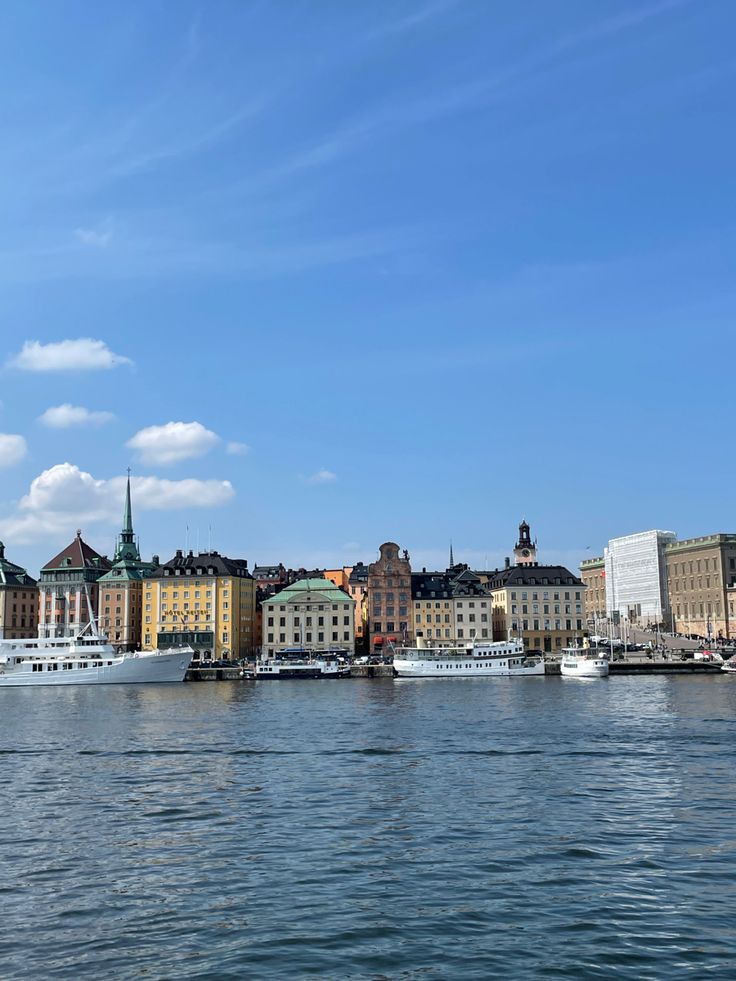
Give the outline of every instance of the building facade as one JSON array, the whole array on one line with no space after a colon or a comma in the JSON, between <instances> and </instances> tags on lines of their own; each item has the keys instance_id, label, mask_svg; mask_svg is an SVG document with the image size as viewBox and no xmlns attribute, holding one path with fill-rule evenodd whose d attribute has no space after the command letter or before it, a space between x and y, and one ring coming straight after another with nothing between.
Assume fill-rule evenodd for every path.
<instances>
[{"instance_id":1,"label":"building facade","mask_svg":"<svg viewBox=\"0 0 736 981\"><path fill-rule=\"evenodd\" d=\"M416 639L422 638L428 646L446 647L484 641L489 642L493 639L492 620L492 599L490 593L481 583L479 577L465 566L453 566L444 572L430 572L412 573L412 631Z\"/></svg>"},{"instance_id":2,"label":"building facade","mask_svg":"<svg viewBox=\"0 0 736 981\"><path fill-rule=\"evenodd\" d=\"M195 650L195 659L237 660L253 656L257 639L254 635L256 592L255 582L248 570L247 561L227 558L216 551L185 554L179 549L170 561L158 567L143 583L143 646L147 649L189 645Z\"/></svg>"},{"instance_id":3,"label":"building facade","mask_svg":"<svg viewBox=\"0 0 736 981\"><path fill-rule=\"evenodd\" d=\"M410 643L413 639L411 609L411 567L408 553L405 549L402 556L398 545L392 541L380 545L378 561L369 564L367 588L368 620L371 653L379 652L390 643Z\"/></svg>"},{"instance_id":4,"label":"building facade","mask_svg":"<svg viewBox=\"0 0 736 981\"><path fill-rule=\"evenodd\" d=\"M671 621L668 593L665 548L676 541L676 535L671 531L652 530L610 540L604 552L607 614L609 618L614 619L614 614L634 625L644 627L661 623L668 627Z\"/></svg>"},{"instance_id":5,"label":"building facade","mask_svg":"<svg viewBox=\"0 0 736 981\"><path fill-rule=\"evenodd\" d=\"M361 647L367 634L367 626L368 606L367 602L368 582L368 567L361 561L352 566L346 566L334 569L326 569L321 575L330 580L355 600L355 638L357 647Z\"/></svg>"},{"instance_id":6,"label":"building facade","mask_svg":"<svg viewBox=\"0 0 736 981\"><path fill-rule=\"evenodd\" d=\"M38 596L37 581L28 575L25 569L9 561L5 555L5 545L0 541L0 639L30 639L36 637L38 609Z\"/></svg>"},{"instance_id":7,"label":"building facade","mask_svg":"<svg viewBox=\"0 0 736 981\"><path fill-rule=\"evenodd\" d=\"M42 568L39 584L38 637L63 637L76 636L95 622L99 605L99 579L112 567L106 556L101 555L83 541L81 530L77 530L75 539Z\"/></svg>"},{"instance_id":8,"label":"building facade","mask_svg":"<svg viewBox=\"0 0 736 981\"><path fill-rule=\"evenodd\" d=\"M525 648L552 652L581 643L586 630L584 597L585 587L581 579L562 566L525 565L506 568L490 576L488 586L492 594L493 636L496 641L506 640L510 636L522 638Z\"/></svg>"},{"instance_id":9,"label":"building facade","mask_svg":"<svg viewBox=\"0 0 736 981\"><path fill-rule=\"evenodd\" d=\"M595 633L607 618L606 589L605 558L601 556L583 561L580 566L581 580L585 586L585 616L588 625Z\"/></svg>"},{"instance_id":10,"label":"building facade","mask_svg":"<svg viewBox=\"0 0 736 981\"><path fill-rule=\"evenodd\" d=\"M673 542L665 547L669 604L675 631L680 633L697 635L709 639L729 640L736 636L736 623L732 609L733 601L729 592L736 584L736 534L715 534Z\"/></svg>"},{"instance_id":11,"label":"building facade","mask_svg":"<svg viewBox=\"0 0 736 981\"><path fill-rule=\"evenodd\" d=\"M127 652L139 649L142 643L143 629L143 582L146 577L150 577L158 565L157 556L150 562L143 562L133 529L131 499L130 478L127 480L122 530L117 542L111 569L99 579L98 619L99 627L116 649Z\"/></svg>"},{"instance_id":12,"label":"building facade","mask_svg":"<svg viewBox=\"0 0 736 981\"><path fill-rule=\"evenodd\" d=\"M273 657L283 650L289 648L307 648L314 652L345 651L351 657L355 650L355 631L354 626L355 600L330 579L311 577L294 582L263 602L263 631L261 647L262 656Z\"/></svg>"}]
</instances>

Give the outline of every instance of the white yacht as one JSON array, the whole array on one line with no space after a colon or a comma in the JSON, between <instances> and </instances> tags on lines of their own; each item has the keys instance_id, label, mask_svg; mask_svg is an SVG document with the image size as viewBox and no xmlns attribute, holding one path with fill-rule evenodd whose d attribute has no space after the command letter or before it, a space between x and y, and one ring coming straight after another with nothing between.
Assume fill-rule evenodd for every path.
<instances>
[{"instance_id":1,"label":"white yacht","mask_svg":"<svg viewBox=\"0 0 736 981\"><path fill-rule=\"evenodd\" d=\"M720 668L722 672L723 671L727 673L736 673L736 655L724 661Z\"/></svg>"},{"instance_id":2,"label":"white yacht","mask_svg":"<svg viewBox=\"0 0 736 981\"><path fill-rule=\"evenodd\" d=\"M458 647L442 648L418 647L398 649L394 654L393 665L398 677L429 677L448 678L545 675L544 659L540 656L526 654L522 643L514 638L504 642L481 643Z\"/></svg>"},{"instance_id":3,"label":"white yacht","mask_svg":"<svg viewBox=\"0 0 736 981\"><path fill-rule=\"evenodd\" d=\"M163 651L143 651L118 654L104 636L95 633L71 638L46 638L0 641L0 687L69 685L162 683L183 681L193 653L191 647L181 647Z\"/></svg>"},{"instance_id":4,"label":"white yacht","mask_svg":"<svg viewBox=\"0 0 736 981\"><path fill-rule=\"evenodd\" d=\"M349 672L338 659L338 654L330 652L316 652L303 648L291 648L277 652L275 656L257 660L255 667L255 679L260 680L272 680L337 678L346 676Z\"/></svg>"},{"instance_id":5,"label":"white yacht","mask_svg":"<svg viewBox=\"0 0 736 981\"><path fill-rule=\"evenodd\" d=\"M561 676L583 678L596 678L607 677L609 673L609 661L601 652L591 648L567 648L562 651L560 666Z\"/></svg>"}]
</instances>

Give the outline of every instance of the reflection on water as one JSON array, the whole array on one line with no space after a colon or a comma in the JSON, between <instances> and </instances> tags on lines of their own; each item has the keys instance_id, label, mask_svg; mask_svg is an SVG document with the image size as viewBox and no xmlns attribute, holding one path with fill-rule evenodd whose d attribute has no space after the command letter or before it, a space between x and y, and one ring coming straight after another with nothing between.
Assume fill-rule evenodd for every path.
<instances>
[{"instance_id":1,"label":"reflection on water","mask_svg":"<svg viewBox=\"0 0 736 981\"><path fill-rule=\"evenodd\" d=\"M555 678L193 684L170 686L11 690L0 692L0 789L3 801L1 978L210 977L490 978L731 977L736 971L736 948L725 901L734 883L736 844L732 830L736 679L725 677L670 677L574 683Z\"/></svg>"}]
</instances>

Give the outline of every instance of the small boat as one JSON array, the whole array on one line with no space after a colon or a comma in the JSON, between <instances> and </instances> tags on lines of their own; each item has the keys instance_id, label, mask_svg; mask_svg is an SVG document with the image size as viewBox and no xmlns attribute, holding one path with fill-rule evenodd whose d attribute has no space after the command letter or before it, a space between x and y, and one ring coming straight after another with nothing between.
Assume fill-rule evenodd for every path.
<instances>
[{"instance_id":1,"label":"small boat","mask_svg":"<svg viewBox=\"0 0 736 981\"><path fill-rule=\"evenodd\" d=\"M582 678L600 678L609 676L609 662L607 658L602 652L589 648L563 648L560 664L560 672L562 676Z\"/></svg>"},{"instance_id":2,"label":"small boat","mask_svg":"<svg viewBox=\"0 0 736 981\"><path fill-rule=\"evenodd\" d=\"M41 638L0 641L0 687L113 684L169 683L183 681L194 652L191 647L179 647L162 651L158 650L118 653L102 634L93 633L63 638Z\"/></svg>"},{"instance_id":3,"label":"small boat","mask_svg":"<svg viewBox=\"0 0 736 981\"><path fill-rule=\"evenodd\" d=\"M255 679L260 680L281 680L335 678L346 676L336 654L329 652L317 652L304 648L290 648L279 651L274 657L262 658L255 663Z\"/></svg>"},{"instance_id":4,"label":"small boat","mask_svg":"<svg viewBox=\"0 0 736 981\"><path fill-rule=\"evenodd\" d=\"M526 655L522 641L513 639L507 641L443 648L418 647L397 649L394 654L393 665L395 672L399 677L474 678L479 677L545 675L545 665L542 656Z\"/></svg>"},{"instance_id":5,"label":"small boat","mask_svg":"<svg viewBox=\"0 0 736 981\"><path fill-rule=\"evenodd\" d=\"M736 654L730 658L723 662L723 663L720 667L721 671L728 673L732 673L736 674Z\"/></svg>"}]
</instances>

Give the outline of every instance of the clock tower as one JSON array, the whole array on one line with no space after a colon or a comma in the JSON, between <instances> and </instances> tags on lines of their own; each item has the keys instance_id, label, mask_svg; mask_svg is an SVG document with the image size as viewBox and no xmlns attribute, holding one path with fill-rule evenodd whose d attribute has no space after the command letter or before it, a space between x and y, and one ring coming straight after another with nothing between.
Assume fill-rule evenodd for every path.
<instances>
[{"instance_id":1,"label":"clock tower","mask_svg":"<svg viewBox=\"0 0 736 981\"><path fill-rule=\"evenodd\" d=\"M519 526L519 537L516 545L514 549L514 556L517 565L531 565L536 563L537 554L536 543L531 541L530 534L530 526L524 519Z\"/></svg>"}]
</instances>

